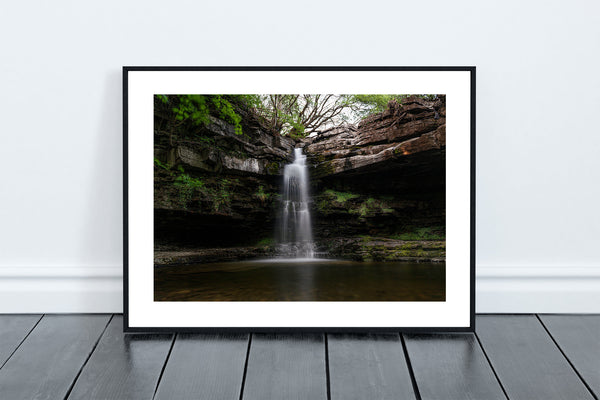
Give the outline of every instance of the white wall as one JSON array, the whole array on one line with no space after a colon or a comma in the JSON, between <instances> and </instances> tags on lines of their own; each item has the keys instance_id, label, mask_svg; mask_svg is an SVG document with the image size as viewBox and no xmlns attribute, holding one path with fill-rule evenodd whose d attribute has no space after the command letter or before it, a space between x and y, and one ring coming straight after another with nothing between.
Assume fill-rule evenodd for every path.
<instances>
[{"instance_id":1,"label":"white wall","mask_svg":"<svg viewBox=\"0 0 600 400\"><path fill-rule=\"evenodd\" d=\"M229 2L203 1L110 0L91 2L37 0L5 3L0 14L0 114L0 312L120 311L122 237L121 72L122 65L435 65L477 65L477 250L479 311L543 312L600 311L600 170L598 118L600 110L600 3L596 1L441 1L308 1L289 3L262 0Z\"/></svg>"}]
</instances>

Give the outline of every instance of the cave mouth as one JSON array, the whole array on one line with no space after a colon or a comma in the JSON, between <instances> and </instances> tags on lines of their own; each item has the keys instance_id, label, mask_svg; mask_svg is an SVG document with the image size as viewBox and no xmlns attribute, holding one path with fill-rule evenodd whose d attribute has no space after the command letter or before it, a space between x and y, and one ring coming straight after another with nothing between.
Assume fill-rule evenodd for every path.
<instances>
[{"instance_id":1,"label":"cave mouth","mask_svg":"<svg viewBox=\"0 0 600 400\"><path fill-rule=\"evenodd\" d=\"M324 177L313 182L314 192L318 194L313 202L316 208L315 217L315 238L325 240L329 237L344 236L406 237L418 231L432 233L423 235L424 240L430 237L440 240L445 237L446 182L445 151L435 151L428 154L416 154L407 157L400 162L391 162Z\"/></svg>"}]
</instances>

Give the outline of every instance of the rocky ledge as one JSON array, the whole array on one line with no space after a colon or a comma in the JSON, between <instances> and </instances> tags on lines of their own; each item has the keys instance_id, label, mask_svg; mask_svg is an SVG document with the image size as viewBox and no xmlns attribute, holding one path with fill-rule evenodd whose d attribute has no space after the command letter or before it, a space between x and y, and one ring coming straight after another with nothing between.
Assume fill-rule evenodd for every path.
<instances>
[{"instance_id":1,"label":"rocky ledge","mask_svg":"<svg viewBox=\"0 0 600 400\"><path fill-rule=\"evenodd\" d=\"M180 165L185 169L214 173L252 174L261 175L278 175L283 164L290 162L293 158L292 154L295 143L293 139L270 133L256 125L248 129L244 135L236 134L234 126L220 119L211 117L211 123L202 127L197 127L197 132L188 133L198 139L181 139L173 146L155 146L155 156L170 165Z\"/></svg>"},{"instance_id":2,"label":"rocky ledge","mask_svg":"<svg viewBox=\"0 0 600 400\"><path fill-rule=\"evenodd\" d=\"M401 105L391 101L386 112L368 117L355 126L339 127L304 141L304 148L312 164L311 177L315 180L313 189L315 217L314 228L315 236L333 256L348 256L357 259L410 260L440 260L446 256L439 248L432 249L423 241L433 240L432 245L438 246L435 241L443 241L445 237L445 139L446 117L445 96L439 94L435 100L430 101L414 96L404 100ZM371 245L358 238L367 236L378 239ZM409 243L416 239L415 248L410 248ZM349 238L346 242L341 237ZM343 244L340 251L338 244Z\"/></svg>"},{"instance_id":3,"label":"rocky ledge","mask_svg":"<svg viewBox=\"0 0 600 400\"><path fill-rule=\"evenodd\" d=\"M274 247L270 246L255 246L251 247L212 248L188 250L154 251L154 266L178 265L202 263L237 261L247 259L273 257L274 253Z\"/></svg>"},{"instance_id":4,"label":"rocky ledge","mask_svg":"<svg viewBox=\"0 0 600 400\"><path fill-rule=\"evenodd\" d=\"M331 238L324 242L325 248L328 256L333 258L348 259L359 261L391 261L414 262L445 262L445 241L411 240L400 240L381 237L356 237L352 238L344 237L339 238Z\"/></svg>"},{"instance_id":5,"label":"rocky ledge","mask_svg":"<svg viewBox=\"0 0 600 400\"><path fill-rule=\"evenodd\" d=\"M409 157L421 153L432 152L434 157L442 156L445 149L445 128L446 118L445 95L439 95L435 101L429 101L413 96L405 99L401 105L395 102L389 102L387 111L366 118L357 125L347 125L331 129L304 141L304 150L310 157L313 168L312 174L316 178L351 172L362 172L394 168L402 165L405 169L413 167L426 168L428 163L422 163L420 157Z\"/></svg>"},{"instance_id":6,"label":"rocky ledge","mask_svg":"<svg viewBox=\"0 0 600 400\"><path fill-rule=\"evenodd\" d=\"M337 237L320 242L319 252L321 257L359 261L388 261L411 262L445 262L445 241L413 240L399 240L381 237ZM275 246L269 245L267 246L256 246L196 249L190 250L157 250L154 254L154 266L165 266L234 261L274 257L276 253Z\"/></svg>"}]
</instances>

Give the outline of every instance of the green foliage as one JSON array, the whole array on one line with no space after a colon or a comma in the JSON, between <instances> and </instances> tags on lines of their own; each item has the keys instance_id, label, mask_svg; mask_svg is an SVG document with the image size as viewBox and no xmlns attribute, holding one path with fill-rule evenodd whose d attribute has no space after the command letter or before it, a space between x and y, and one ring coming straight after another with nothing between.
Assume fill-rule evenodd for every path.
<instances>
[{"instance_id":1,"label":"green foliage","mask_svg":"<svg viewBox=\"0 0 600 400\"><path fill-rule=\"evenodd\" d=\"M208 201L211 203L212 211L219 213L227 213L231 211L232 186L239 183L238 179L217 178L207 177L193 177L186 173L179 167L177 170L179 174L173 173L175 177L173 184L178 189L178 200L181 206L186 210L193 198L198 198L200 202Z\"/></svg>"},{"instance_id":2,"label":"green foliage","mask_svg":"<svg viewBox=\"0 0 600 400\"><path fill-rule=\"evenodd\" d=\"M329 200L322 200L317 203L317 209L320 213L325 214L325 215L330 213L331 211L331 205Z\"/></svg>"},{"instance_id":3,"label":"green foliage","mask_svg":"<svg viewBox=\"0 0 600 400\"><path fill-rule=\"evenodd\" d=\"M176 121L189 121L195 125L200 126L204 126L210 124L210 115L214 115L234 125L235 133L239 135L243 134L241 122L243 118L237 114L232 103L227 99L225 95L178 95L178 103L173 109ZM245 96L239 96L238 101L245 101ZM161 96L161 100L167 96L162 95L156 95Z\"/></svg>"},{"instance_id":4,"label":"green foliage","mask_svg":"<svg viewBox=\"0 0 600 400\"><path fill-rule=\"evenodd\" d=\"M360 218L364 218L368 216L371 216L376 213L381 213L388 214L396 212L394 209L390 208L386 201L381 200L383 199L368 198L368 199L361 203L358 208L350 209L348 213L354 214L358 214Z\"/></svg>"},{"instance_id":5,"label":"green foliage","mask_svg":"<svg viewBox=\"0 0 600 400\"><path fill-rule=\"evenodd\" d=\"M186 174L182 174L175 179L174 185L178 187L189 187L193 189L196 189L203 188L205 185L204 181L200 179L189 176L191 175Z\"/></svg>"},{"instance_id":6,"label":"green foliage","mask_svg":"<svg viewBox=\"0 0 600 400\"><path fill-rule=\"evenodd\" d=\"M279 134L297 139L304 137L314 132L318 132L326 128L346 120L348 115L344 112L350 110L349 96L345 95L321 94L270 94L259 96L254 112L264 124Z\"/></svg>"},{"instance_id":7,"label":"green foliage","mask_svg":"<svg viewBox=\"0 0 600 400\"><path fill-rule=\"evenodd\" d=\"M189 135L192 130L185 126L180 130L182 124L190 124L194 126L207 126L211 121L211 116L225 121L233 125L235 134L243 135L243 117L250 116L249 125L257 120L273 132L296 139L302 138L314 133L319 133L334 126L347 122L353 123L369 115L385 111L390 100L395 100L400 103L410 95L390 94L277 94L255 95L201 95L197 94L183 95L172 95L156 94L154 103L156 112L159 117L155 126L156 132L167 137L172 145L173 138ZM435 99L436 95L415 95L428 100Z\"/></svg>"},{"instance_id":8,"label":"green foliage","mask_svg":"<svg viewBox=\"0 0 600 400\"><path fill-rule=\"evenodd\" d=\"M176 120L180 121L189 120L196 125L207 125L210 121L210 111L207 102L207 96L201 95L183 95L179 96L179 105L173 108Z\"/></svg>"},{"instance_id":9,"label":"green foliage","mask_svg":"<svg viewBox=\"0 0 600 400\"><path fill-rule=\"evenodd\" d=\"M350 213L355 214L360 214L358 215L362 218L366 217L369 213L370 210L369 209L366 202L360 205L358 209L356 209L350 210Z\"/></svg>"},{"instance_id":10,"label":"green foliage","mask_svg":"<svg viewBox=\"0 0 600 400\"><path fill-rule=\"evenodd\" d=\"M254 197L258 198L260 201L264 203L266 201L271 197L271 194L270 193L266 193L265 194L263 185L259 185L259 186L256 193L255 192Z\"/></svg>"},{"instance_id":11,"label":"green foliage","mask_svg":"<svg viewBox=\"0 0 600 400\"><path fill-rule=\"evenodd\" d=\"M434 227L424 227L418 228L412 227L408 227L406 231L401 233L396 234L391 236L392 239L411 241L422 240L445 240L445 227L441 226L436 226Z\"/></svg>"},{"instance_id":12,"label":"green foliage","mask_svg":"<svg viewBox=\"0 0 600 400\"><path fill-rule=\"evenodd\" d=\"M220 212L228 210L230 208L231 198L231 194L229 190L230 186L232 182L227 179L221 179L218 183L216 188L211 191L212 198L213 202L213 208L215 212Z\"/></svg>"},{"instance_id":13,"label":"green foliage","mask_svg":"<svg viewBox=\"0 0 600 400\"><path fill-rule=\"evenodd\" d=\"M358 208L359 209L353 209L349 211L352 214L357 214L362 218L366 217L368 215L375 210L375 199L369 197L366 201L362 202Z\"/></svg>"},{"instance_id":14,"label":"green foliage","mask_svg":"<svg viewBox=\"0 0 600 400\"><path fill-rule=\"evenodd\" d=\"M372 216L378 213L391 214L396 211L391 207L389 202L393 200L393 197L385 196L378 198L371 197L361 201L361 195L352 193L335 191L331 189L323 190L323 195L317 204L317 208L321 213L326 214L331 213L334 209L342 207L350 214L354 214L361 218ZM359 199L358 201L348 202L354 199Z\"/></svg>"},{"instance_id":15,"label":"green foliage","mask_svg":"<svg viewBox=\"0 0 600 400\"><path fill-rule=\"evenodd\" d=\"M256 245L257 246L261 247L270 246L274 245L274 239L272 238L264 238L260 240L259 240Z\"/></svg>"},{"instance_id":16,"label":"green foliage","mask_svg":"<svg viewBox=\"0 0 600 400\"><path fill-rule=\"evenodd\" d=\"M357 108L357 112L363 117L373 114L382 112L386 110L388 103L392 100L396 100L399 104L402 99L406 97L406 95L392 95L388 94L380 95L359 94L351 96L353 101L362 105L362 108Z\"/></svg>"},{"instance_id":17,"label":"green foliage","mask_svg":"<svg viewBox=\"0 0 600 400\"><path fill-rule=\"evenodd\" d=\"M267 164L266 167L267 172L272 175L276 175L278 174L280 170L280 164L274 161Z\"/></svg>"},{"instance_id":18,"label":"green foliage","mask_svg":"<svg viewBox=\"0 0 600 400\"><path fill-rule=\"evenodd\" d=\"M350 100L353 110L359 117L364 118L371 115L383 112L387 109L388 103L393 100L402 105L403 100L413 95L405 94L383 94L379 95L371 94L356 94L354 95L350 95ZM429 94L420 94L415 96L427 100L434 100L437 95Z\"/></svg>"},{"instance_id":19,"label":"green foliage","mask_svg":"<svg viewBox=\"0 0 600 400\"><path fill-rule=\"evenodd\" d=\"M394 100L399 103L411 95L403 94L345 94L331 95L307 94L273 94L259 96L258 102L255 99L255 113L261 117L266 124L282 134L297 139L313 133L318 133L330 127L346 122L355 122L369 115L382 112L386 110L390 101ZM416 95L425 99L434 99L436 95Z\"/></svg>"},{"instance_id":20,"label":"green foliage","mask_svg":"<svg viewBox=\"0 0 600 400\"><path fill-rule=\"evenodd\" d=\"M288 135L294 139L298 139L302 138L306 136L306 130L305 126L301 123L297 121L293 121L290 117L286 122L290 125L291 129Z\"/></svg>"},{"instance_id":21,"label":"green foliage","mask_svg":"<svg viewBox=\"0 0 600 400\"><path fill-rule=\"evenodd\" d=\"M167 171L171 169L171 166L167 164L162 163L159 159L155 158L154 157L154 162L155 166L156 166L162 169L167 170Z\"/></svg>"},{"instance_id":22,"label":"green foliage","mask_svg":"<svg viewBox=\"0 0 600 400\"><path fill-rule=\"evenodd\" d=\"M191 200L195 190L205 188L205 183L200 179L192 177L187 174L183 173L176 178L174 182L174 186L178 188L179 194L179 201L182 207L186 208ZM179 168L183 171L180 165Z\"/></svg>"},{"instance_id":23,"label":"green foliage","mask_svg":"<svg viewBox=\"0 0 600 400\"><path fill-rule=\"evenodd\" d=\"M232 104L230 102L220 95L214 95L210 96L213 104L216 108L221 118L233 124L237 135L241 135L243 134L241 125L242 119L235 111Z\"/></svg>"},{"instance_id":24,"label":"green foliage","mask_svg":"<svg viewBox=\"0 0 600 400\"><path fill-rule=\"evenodd\" d=\"M212 137L197 135L194 139L200 143L202 143L212 147L217 147L215 144L215 139Z\"/></svg>"},{"instance_id":25,"label":"green foliage","mask_svg":"<svg viewBox=\"0 0 600 400\"><path fill-rule=\"evenodd\" d=\"M331 198L335 201L342 204L351 199L357 198L360 197L358 194L354 194L345 192L339 192L329 189L324 191L325 195Z\"/></svg>"}]
</instances>

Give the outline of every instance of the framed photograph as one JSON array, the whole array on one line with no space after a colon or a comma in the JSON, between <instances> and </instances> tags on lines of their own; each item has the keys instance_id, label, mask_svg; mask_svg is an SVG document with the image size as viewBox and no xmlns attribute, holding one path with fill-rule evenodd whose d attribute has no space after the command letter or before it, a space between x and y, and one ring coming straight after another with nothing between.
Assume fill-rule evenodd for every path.
<instances>
[{"instance_id":1,"label":"framed photograph","mask_svg":"<svg viewBox=\"0 0 600 400\"><path fill-rule=\"evenodd\" d=\"M126 331L470 331L474 329L475 191L475 67L124 67L124 318Z\"/></svg>"}]
</instances>

